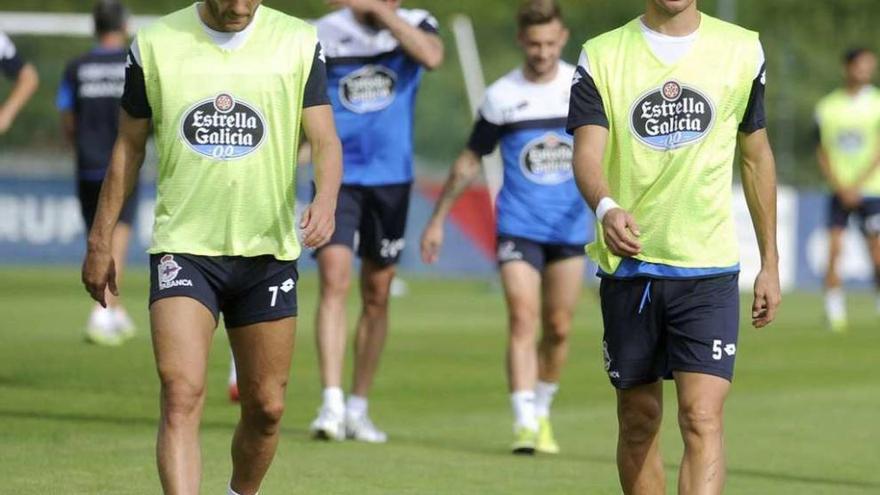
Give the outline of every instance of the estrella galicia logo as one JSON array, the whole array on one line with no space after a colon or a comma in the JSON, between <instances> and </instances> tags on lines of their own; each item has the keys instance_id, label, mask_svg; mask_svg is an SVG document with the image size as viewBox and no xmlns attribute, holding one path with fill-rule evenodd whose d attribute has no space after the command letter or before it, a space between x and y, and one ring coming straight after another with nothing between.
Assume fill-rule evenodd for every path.
<instances>
[{"instance_id":1,"label":"estrella galicia logo","mask_svg":"<svg viewBox=\"0 0 880 495\"><path fill-rule=\"evenodd\" d=\"M349 110L356 113L366 113L380 111L391 105L395 98L397 86L397 75L389 68L378 65L367 65L343 78L339 85L339 95L341 103Z\"/></svg>"},{"instance_id":2,"label":"estrella galicia logo","mask_svg":"<svg viewBox=\"0 0 880 495\"><path fill-rule=\"evenodd\" d=\"M520 156L520 166L523 173L529 180L542 185L556 185L567 181L573 178L572 162L573 156L573 143L570 139L551 132L534 139L526 145Z\"/></svg>"},{"instance_id":3,"label":"estrella galicia logo","mask_svg":"<svg viewBox=\"0 0 880 495\"><path fill-rule=\"evenodd\" d=\"M267 133L266 121L260 112L252 106L240 100L236 100L231 94L224 93L200 102L191 107L185 114L181 126L181 136L188 146L196 152L207 157L222 160L234 160L250 154L260 147Z\"/></svg>"},{"instance_id":4,"label":"estrella galicia logo","mask_svg":"<svg viewBox=\"0 0 880 495\"><path fill-rule=\"evenodd\" d=\"M708 134L715 122L715 107L708 97L694 88L684 86L675 81L668 81L660 88L649 91L638 99L631 110L631 131L642 143L656 150L665 151L681 148L698 142Z\"/></svg>"}]
</instances>

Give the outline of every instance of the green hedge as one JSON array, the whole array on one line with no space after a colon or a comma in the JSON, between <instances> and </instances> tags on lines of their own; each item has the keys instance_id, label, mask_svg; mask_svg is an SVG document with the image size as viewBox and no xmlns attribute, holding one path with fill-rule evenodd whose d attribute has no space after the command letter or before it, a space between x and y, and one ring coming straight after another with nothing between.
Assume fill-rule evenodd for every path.
<instances>
[{"instance_id":1,"label":"green hedge","mask_svg":"<svg viewBox=\"0 0 880 495\"><path fill-rule=\"evenodd\" d=\"M840 77L839 59L841 50L852 44L874 45L874 20L880 18L880 3L875 0L836 0L829 2L794 0L738 0L738 23L761 32L768 58L769 85L767 102L772 133L783 179L793 184L811 184L819 181L813 156L813 107L817 99L837 85ZM417 148L421 156L437 166L444 166L452 160L468 135L470 120L462 79L450 32L445 28L442 34L447 43L449 56L444 67L426 77L419 104L417 126ZM9 135L0 139L0 148L28 146L44 148L60 147L60 136L53 104L55 88L66 59L88 48L89 41L51 37L16 37L22 53L36 63L43 79L39 96ZM517 0L407 0L407 6L430 8L445 27L454 13L465 13L473 17L488 81L499 77L519 63L513 20ZM566 59L576 60L579 44L590 36L613 28L638 15L644 3L639 0L562 0L572 32L573 41L566 51ZM9 0L0 0L0 10L87 11L85 0L45 0L27 3ZM326 12L324 0L270 1L266 4L302 17L316 17ZM137 14L157 14L173 10L190 3L170 0L135 0L128 2ZM701 9L711 14L715 12L716 1L700 0ZM8 83L0 83L0 95L8 89Z\"/></svg>"}]
</instances>

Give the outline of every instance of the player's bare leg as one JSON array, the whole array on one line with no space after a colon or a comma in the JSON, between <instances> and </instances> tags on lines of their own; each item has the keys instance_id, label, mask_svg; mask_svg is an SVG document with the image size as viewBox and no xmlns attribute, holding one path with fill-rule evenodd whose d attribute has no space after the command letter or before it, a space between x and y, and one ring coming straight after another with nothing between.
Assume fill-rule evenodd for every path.
<instances>
[{"instance_id":1,"label":"player's bare leg","mask_svg":"<svg viewBox=\"0 0 880 495\"><path fill-rule=\"evenodd\" d=\"M718 377L704 374L677 372L675 376L679 406L679 413L678 417L685 448L679 476L679 494L684 495L720 495L723 491L726 475L726 466L723 433L723 406L730 389L730 382Z\"/></svg>"},{"instance_id":2,"label":"player's bare leg","mask_svg":"<svg viewBox=\"0 0 880 495\"><path fill-rule=\"evenodd\" d=\"M331 245L325 247L318 252L317 259L319 267L320 291L318 310L316 316L316 339L322 388L322 404L317 417L310 426L310 432L315 438L341 440L345 438L344 416L345 412L344 394L342 390L342 378L347 338L346 303L351 283L351 277L353 254L349 246Z\"/></svg>"},{"instance_id":3,"label":"player's bare leg","mask_svg":"<svg viewBox=\"0 0 880 495\"><path fill-rule=\"evenodd\" d=\"M581 291L585 261L583 257L574 257L548 264L542 273L542 334L538 349L538 381L535 388L535 411L539 426L537 449L540 453L555 454L560 452L560 448L555 438L550 418L550 412L555 395L558 391L562 368L567 360L569 348L569 336L571 329L574 310Z\"/></svg>"},{"instance_id":4,"label":"player's bare leg","mask_svg":"<svg viewBox=\"0 0 880 495\"><path fill-rule=\"evenodd\" d=\"M280 424L284 410L285 396L294 344L296 318L286 318L279 320L255 324L229 330L230 343L237 363L241 409L241 417L234 436L232 446L233 473L230 487L237 493L243 495L253 495L258 491L275 454L279 438Z\"/></svg>"},{"instance_id":5,"label":"player's bare leg","mask_svg":"<svg viewBox=\"0 0 880 495\"><path fill-rule=\"evenodd\" d=\"M168 495L195 495L199 493L201 474L201 459L199 443L199 426L204 405L207 363L212 337L217 324L211 312L196 300L184 297L173 297L156 301L150 308L154 353L161 386L161 413L157 444L157 458L160 477L164 493Z\"/></svg>"},{"instance_id":6,"label":"player's bare leg","mask_svg":"<svg viewBox=\"0 0 880 495\"><path fill-rule=\"evenodd\" d=\"M390 291L390 287L396 271L396 266L381 266L369 260L363 260L361 275L361 288L362 308L356 331L354 370L352 393L356 396L365 398L369 394L385 343L388 329L388 314Z\"/></svg>"},{"instance_id":7,"label":"player's bare leg","mask_svg":"<svg viewBox=\"0 0 880 495\"><path fill-rule=\"evenodd\" d=\"M842 281L838 274L838 264L842 253L845 229L833 226L829 231L829 251L828 266L825 279L825 306L826 314L830 328L834 331L845 331L847 324L847 316L845 296L842 286Z\"/></svg>"},{"instance_id":8,"label":"player's bare leg","mask_svg":"<svg viewBox=\"0 0 880 495\"><path fill-rule=\"evenodd\" d=\"M325 389L331 387L341 387L347 334L346 313L346 302L350 287L353 256L351 249L345 246L331 245L320 250L317 257L319 266L320 286L320 296L316 319L316 336L322 385Z\"/></svg>"},{"instance_id":9,"label":"player's bare leg","mask_svg":"<svg viewBox=\"0 0 880 495\"><path fill-rule=\"evenodd\" d=\"M562 368L568 357L569 339L574 311L581 292L585 262L583 257L574 257L550 264L544 270L542 283L543 301L542 317L543 329L538 356L538 377L540 381L548 383L559 383Z\"/></svg>"},{"instance_id":10,"label":"player's bare leg","mask_svg":"<svg viewBox=\"0 0 880 495\"><path fill-rule=\"evenodd\" d=\"M880 235L876 234L871 234L867 237L868 249L874 268L875 285L877 297L876 305L876 309L879 315L880 313Z\"/></svg>"},{"instance_id":11,"label":"player's bare leg","mask_svg":"<svg viewBox=\"0 0 880 495\"><path fill-rule=\"evenodd\" d=\"M617 391L619 432L617 454L617 461L621 485L625 495L664 495L666 483L660 448L660 431L663 408L663 399L662 382L655 383Z\"/></svg>"},{"instance_id":12,"label":"player's bare leg","mask_svg":"<svg viewBox=\"0 0 880 495\"><path fill-rule=\"evenodd\" d=\"M519 454L531 454L536 450L539 425L535 408L535 390L538 373L538 361L536 343L540 320L541 274L531 265L522 261L511 261L501 265L500 271L508 312L509 329L508 333L507 364L508 381L515 418L513 452Z\"/></svg>"}]
</instances>

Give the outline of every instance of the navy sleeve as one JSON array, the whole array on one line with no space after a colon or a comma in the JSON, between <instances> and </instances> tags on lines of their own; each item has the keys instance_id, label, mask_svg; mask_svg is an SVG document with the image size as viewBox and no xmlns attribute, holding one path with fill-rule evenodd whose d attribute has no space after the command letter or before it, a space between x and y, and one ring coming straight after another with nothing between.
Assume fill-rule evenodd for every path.
<instances>
[{"instance_id":1,"label":"navy sleeve","mask_svg":"<svg viewBox=\"0 0 880 495\"><path fill-rule=\"evenodd\" d=\"M745 115L739 127L739 131L745 133L750 134L762 129L766 128L766 117L764 100L765 95L766 73L766 63L762 67L758 76L753 80L749 101Z\"/></svg>"},{"instance_id":2,"label":"navy sleeve","mask_svg":"<svg viewBox=\"0 0 880 495\"><path fill-rule=\"evenodd\" d=\"M322 46L318 42L316 49L308 81L306 83L303 102L303 108L325 105L331 104L327 87L326 63Z\"/></svg>"},{"instance_id":3,"label":"navy sleeve","mask_svg":"<svg viewBox=\"0 0 880 495\"><path fill-rule=\"evenodd\" d=\"M152 110L147 97L145 78L142 67L139 65L132 52L129 50L126 67L126 71L124 92L121 101L122 108L133 118L147 119L152 117Z\"/></svg>"},{"instance_id":4,"label":"navy sleeve","mask_svg":"<svg viewBox=\"0 0 880 495\"><path fill-rule=\"evenodd\" d=\"M25 61L20 57L14 44L5 34L0 33L0 69L7 78L12 79L16 79L25 65Z\"/></svg>"},{"instance_id":5,"label":"navy sleeve","mask_svg":"<svg viewBox=\"0 0 880 495\"><path fill-rule=\"evenodd\" d=\"M488 121L486 118L480 115L474 127L467 145L468 148L479 156L484 156L492 153L495 149L501 137L501 127Z\"/></svg>"},{"instance_id":6,"label":"navy sleeve","mask_svg":"<svg viewBox=\"0 0 880 495\"><path fill-rule=\"evenodd\" d=\"M582 67L578 65L571 93L569 112L567 124L567 131L572 135L577 128L588 125L596 125L609 128L609 121L604 108L603 100L592 76Z\"/></svg>"}]
</instances>

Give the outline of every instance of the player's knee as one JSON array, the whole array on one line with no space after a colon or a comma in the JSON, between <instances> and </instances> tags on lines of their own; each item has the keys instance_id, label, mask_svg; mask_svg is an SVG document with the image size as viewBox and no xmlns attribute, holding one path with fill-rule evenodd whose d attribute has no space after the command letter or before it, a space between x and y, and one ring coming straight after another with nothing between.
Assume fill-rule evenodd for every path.
<instances>
[{"instance_id":1,"label":"player's knee","mask_svg":"<svg viewBox=\"0 0 880 495\"><path fill-rule=\"evenodd\" d=\"M641 403L637 404L621 404L618 415L621 442L630 447L635 447L649 445L659 433L662 419L662 407L658 404Z\"/></svg>"},{"instance_id":2,"label":"player's knee","mask_svg":"<svg viewBox=\"0 0 880 495\"><path fill-rule=\"evenodd\" d=\"M248 405L243 408L243 417L250 427L265 435L273 435L278 432L285 409L285 405L283 399L279 397L267 398L261 398Z\"/></svg>"},{"instance_id":3,"label":"player's knee","mask_svg":"<svg viewBox=\"0 0 880 495\"><path fill-rule=\"evenodd\" d=\"M183 425L198 422L205 394L205 389L204 385L181 379L163 379L161 387L163 420L167 423L174 425Z\"/></svg>"},{"instance_id":4,"label":"player's knee","mask_svg":"<svg viewBox=\"0 0 880 495\"><path fill-rule=\"evenodd\" d=\"M544 330L542 338L544 343L552 345L559 345L565 343L568 339L570 334L572 317L570 313L566 311L555 311L545 315Z\"/></svg>"},{"instance_id":5,"label":"player's knee","mask_svg":"<svg viewBox=\"0 0 880 495\"><path fill-rule=\"evenodd\" d=\"M698 404L680 406L678 416L680 427L686 438L706 438L717 436L721 434L723 426L722 414L718 409L707 404L696 403Z\"/></svg>"},{"instance_id":6,"label":"player's knee","mask_svg":"<svg viewBox=\"0 0 880 495\"><path fill-rule=\"evenodd\" d=\"M321 275L321 296L325 298L327 297L334 298L343 298L347 295L351 285L351 280L350 273L345 269L330 268L323 271Z\"/></svg>"},{"instance_id":7,"label":"player's knee","mask_svg":"<svg viewBox=\"0 0 880 495\"><path fill-rule=\"evenodd\" d=\"M377 283L368 283L365 287L362 293L362 300L364 312L368 317L379 318L387 315L390 296L390 288Z\"/></svg>"}]
</instances>

